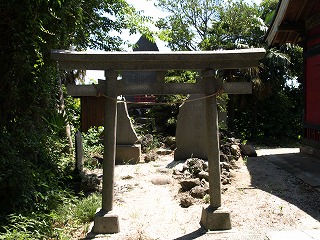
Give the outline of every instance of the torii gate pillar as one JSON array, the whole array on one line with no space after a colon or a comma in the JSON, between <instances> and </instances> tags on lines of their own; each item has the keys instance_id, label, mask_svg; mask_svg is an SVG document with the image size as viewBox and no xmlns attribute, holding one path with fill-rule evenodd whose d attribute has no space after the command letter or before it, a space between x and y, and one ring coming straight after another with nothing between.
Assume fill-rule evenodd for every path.
<instances>
[{"instance_id":1,"label":"torii gate pillar","mask_svg":"<svg viewBox=\"0 0 320 240\"><path fill-rule=\"evenodd\" d=\"M120 232L118 216L113 212L114 188L114 173L115 163L116 141L117 117L117 89L116 82L117 84L118 71L105 71L106 84L105 85L105 113L108 113L105 115L104 130L104 143L103 166L102 199L102 208L98 210L96 214L94 219L94 223L92 231L99 234L114 233Z\"/></svg>"},{"instance_id":2,"label":"torii gate pillar","mask_svg":"<svg viewBox=\"0 0 320 240\"><path fill-rule=\"evenodd\" d=\"M230 212L225 208L221 208L221 191L220 168L219 136L218 121L218 117L217 102L216 95L210 95L214 92L218 92L222 87L222 81L213 78L214 74L213 71L203 71L202 78L205 83L208 87L206 91L207 98L206 99L206 103L207 143L209 175L209 185L210 205L202 208L202 213L200 222L203 227L208 230L227 230L231 229L231 225Z\"/></svg>"}]
</instances>

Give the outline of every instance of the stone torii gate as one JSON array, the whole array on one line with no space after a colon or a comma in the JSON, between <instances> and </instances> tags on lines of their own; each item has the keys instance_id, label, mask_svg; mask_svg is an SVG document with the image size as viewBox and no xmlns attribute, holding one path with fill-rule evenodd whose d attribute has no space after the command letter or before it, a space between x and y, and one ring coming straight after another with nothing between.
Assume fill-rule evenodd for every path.
<instances>
[{"instance_id":1,"label":"stone torii gate","mask_svg":"<svg viewBox=\"0 0 320 240\"><path fill-rule=\"evenodd\" d=\"M144 52L80 52L61 50L52 50L52 59L57 61L61 69L104 70L106 81L99 81L99 85L77 85L67 90L74 95L86 95L96 96L102 93L105 98L105 120L104 127L105 131L104 144L102 207L95 215L93 233L116 233L120 231L118 216L113 210L115 154L116 142L117 95L133 95L196 94L206 94L206 102L207 138L209 174L209 187L210 205L202 208L201 224L208 230L226 230L231 229L230 213L221 205L220 159L218 129L217 107L216 94L221 90L228 94L249 94L253 91L251 83L225 83L215 78L214 71L218 69L230 69L249 68L258 66L258 61L265 55L265 50L260 48L250 49L215 51L183 52L168 52L164 53L143 51ZM131 71L129 70L157 71L157 82L150 84L126 84L122 81L117 79L120 71ZM164 75L167 70L199 70L202 76L194 84L186 83L164 83Z\"/></svg>"}]
</instances>

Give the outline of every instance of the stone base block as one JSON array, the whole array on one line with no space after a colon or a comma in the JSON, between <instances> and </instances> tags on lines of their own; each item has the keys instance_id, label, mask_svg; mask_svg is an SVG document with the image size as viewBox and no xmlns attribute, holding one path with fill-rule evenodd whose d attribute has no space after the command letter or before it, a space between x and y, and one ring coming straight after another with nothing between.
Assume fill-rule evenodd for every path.
<instances>
[{"instance_id":1,"label":"stone base block","mask_svg":"<svg viewBox=\"0 0 320 240\"><path fill-rule=\"evenodd\" d=\"M231 225L230 212L226 209L219 207L221 208L214 208L210 206L206 207L203 207L202 212L201 221L200 223L205 229L214 231L215 230L229 230L231 229Z\"/></svg>"},{"instance_id":2,"label":"stone base block","mask_svg":"<svg viewBox=\"0 0 320 240\"><path fill-rule=\"evenodd\" d=\"M98 209L95 215L94 220L94 224L92 230L93 233L96 234L109 234L116 233L120 232L118 217L117 215L111 212L106 213L106 212L101 209Z\"/></svg>"},{"instance_id":3,"label":"stone base block","mask_svg":"<svg viewBox=\"0 0 320 240\"><path fill-rule=\"evenodd\" d=\"M115 163L118 164L136 164L140 162L141 154L141 145L139 144L136 144L132 145L116 145L116 156Z\"/></svg>"}]
</instances>

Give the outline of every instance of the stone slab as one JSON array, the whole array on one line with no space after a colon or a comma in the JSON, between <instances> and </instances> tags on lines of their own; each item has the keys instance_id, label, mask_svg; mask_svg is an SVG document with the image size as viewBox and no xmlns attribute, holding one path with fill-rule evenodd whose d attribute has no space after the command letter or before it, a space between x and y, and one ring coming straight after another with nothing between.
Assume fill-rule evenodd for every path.
<instances>
[{"instance_id":1,"label":"stone slab","mask_svg":"<svg viewBox=\"0 0 320 240\"><path fill-rule=\"evenodd\" d=\"M211 231L218 230L229 230L232 228L231 225L230 211L227 209L221 207L219 208L214 208L210 206L206 207L203 207L202 212L202 214L200 224L206 229Z\"/></svg>"},{"instance_id":2,"label":"stone slab","mask_svg":"<svg viewBox=\"0 0 320 240\"><path fill-rule=\"evenodd\" d=\"M111 211L107 213L101 209L98 209L95 215L94 220L94 225L92 229L92 232L96 234L108 234L121 232L120 231L118 216L112 212Z\"/></svg>"},{"instance_id":3,"label":"stone slab","mask_svg":"<svg viewBox=\"0 0 320 240\"><path fill-rule=\"evenodd\" d=\"M116 156L115 163L118 164L136 164L140 162L141 154L141 145L139 144L135 144L133 145L117 145L116 148Z\"/></svg>"},{"instance_id":4,"label":"stone slab","mask_svg":"<svg viewBox=\"0 0 320 240\"><path fill-rule=\"evenodd\" d=\"M137 135L133 127L128 113L127 106L125 102L119 102L117 105L117 130L116 141L117 145L130 145L135 144L138 139Z\"/></svg>"},{"instance_id":5,"label":"stone slab","mask_svg":"<svg viewBox=\"0 0 320 240\"><path fill-rule=\"evenodd\" d=\"M208 156L207 149L207 135L205 109L205 99L187 102L180 106L179 110L179 114L177 118L176 138L176 142L177 148L175 151L174 158L176 160L185 160L192 157L197 158L203 159L207 160ZM206 96L202 94L197 95L191 95L190 100L197 99Z\"/></svg>"}]
</instances>

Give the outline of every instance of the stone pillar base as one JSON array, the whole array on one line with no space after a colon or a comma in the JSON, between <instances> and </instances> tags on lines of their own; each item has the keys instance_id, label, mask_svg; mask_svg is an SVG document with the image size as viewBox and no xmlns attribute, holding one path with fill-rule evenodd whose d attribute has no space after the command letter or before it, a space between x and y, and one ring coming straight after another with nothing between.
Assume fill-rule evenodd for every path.
<instances>
[{"instance_id":1,"label":"stone pillar base","mask_svg":"<svg viewBox=\"0 0 320 240\"><path fill-rule=\"evenodd\" d=\"M221 208L214 208L210 206L206 207L203 207L202 212L201 220L200 223L205 229L210 230L229 230L231 229L231 225L230 212L226 209L219 207Z\"/></svg>"},{"instance_id":2,"label":"stone pillar base","mask_svg":"<svg viewBox=\"0 0 320 240\"><path fill-rule=\"evenodd\" d=\"M96 234L109 234L116 233L120 232L118 217L117 215L111 212L106 213L106 212L101 209L98 209L95 215L94 220L94 224L92 230L93 233Z\"/></svg>"},{"instance_id":3,"label":"stone pillar base","mask_svg":"<svg viewBox=\"0 0 320 240\"><path fill-rule=\"evenodd\" d=\"M115 163L118 164L136 164L140 162L141 154L141 144L135 144L133 145L116 145L116 152Z\"/></svg>"}]
</instances>

